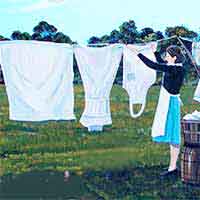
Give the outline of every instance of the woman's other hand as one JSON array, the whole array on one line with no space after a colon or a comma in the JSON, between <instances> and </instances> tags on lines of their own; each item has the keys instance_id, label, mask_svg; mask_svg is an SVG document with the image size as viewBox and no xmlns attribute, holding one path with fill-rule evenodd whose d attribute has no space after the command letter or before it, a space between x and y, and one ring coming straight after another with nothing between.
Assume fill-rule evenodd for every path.
<instances>
[{"instance_id":1,"label":"woman's other hand","mask_svg":"<svg viewBox=\"0 0 200 200\"><path fill-rule=\"evenodd\" d=\"M150 47L154 53L155 51L156 53L157 48L157 44L156 43L152 43L150 46Z\"/></svg>"}]
</instances>

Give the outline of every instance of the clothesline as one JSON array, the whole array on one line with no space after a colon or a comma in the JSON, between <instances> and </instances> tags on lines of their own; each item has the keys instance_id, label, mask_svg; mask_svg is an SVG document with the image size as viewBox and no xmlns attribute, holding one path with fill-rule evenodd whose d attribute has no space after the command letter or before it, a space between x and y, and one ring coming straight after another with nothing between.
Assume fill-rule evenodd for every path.
<instances>
[{"instance_id":1,"label":"clothesline","mask_svg":"<svg viewBox=\"0 0 200 200\"><path fill-rule=\"evenodd\" d=\"M133 118L139 117L143 113L146 103L146 97L149 89L156 80L156 71L148 68L139 58L136 54L132 54L126 46L111 45L99 51L99 48L74 48L70 45L63 45L40 42L14 42L10 42L0 46L1 54L1 62L5 80L6 88L9 98L9 116L11 120L24 121L64 120L69 120L76 119L74 112L74 93L73 82L74 78L73 65L73 57L76 57L77 64L84 87L85 95L85 107L80 119L81 124L91 130L95 125L101 128L105 125L112 124L110 105L110 92L119 67L121 59L123 58L123 88L127 91L129 98L129 107L130 113ZM137 50L141 50L151 61L157 61L148 43L144 49L139 45L136 46ZM134 104L141 104L141 109L136 115L133 108ZM195 93L195 98L200 98L199 89Z\"/></svg>"},{"instance_id":2,"label":"clothesline","mask_svg":"<svg viewBox=\"0 0 200 200\"><path fill-rule=\"evenodd\" d=\"M104 46L113 45L109 43L96 43L94 44L89 44L86 46ZM158 42L168 40L179 37L176 35L166 38L160 39L152 42ZM123 43L115 43L113 44L123 45L125 44ZM145 43L141 43L141 44L145 44L150 42L143 42ZM191 40L185 39L183 39L189 41Z\"/></svg>"},{"instance_id":3,"label":"clothesline","mask_svg":"<svg viewBox=\"0 0 200 200\"><path fill-rule=\"evenodd\" d=\"M191 54L190 52L185 45L180 39L180 38L185 40L189 42L195 42L186 38L181 37L176 35L166 38L160 39L156 41L153 42L157 42L169 40L175 38L179 39L178 40L181 44L184 49L185 49L186 53L191 61L191 62L195 69L199 78L200 78L200 69L197 68L199 68L195 60ZM87 46L92 46L90 47L95 46L93 47L102 46L119 45L119 47L124 47L122 46L126 44L120 43L111 44L107 43L97 43L95 44L88 44ZM79 44L75 44L71 46L74 48L79 47L81 47L83 46ZM4 44L8 42L3 41L1 43L0 41L0 45L2 43ZM150 43L148 42L146 43L137 43L140 44L145 44ZM54 45L59 45L56 43L54 43ZM24 42L22 41L24 40L20 40L20 42ZM36 43L39 41L33 41ZM66 44L63 44L63 46L66 46ZM27 41L23 41L25 42L27 42ZM48 43L47 41L46 43ZM50 41L49 43L51 43Z\"/></svg>"},{"instance_id":4,"label":"clothesline","mask_svg":"<svg viewBox=\"0 0 200 200\"><path fill-rule=\"evenodd\" d=\"M117 45L127 45L123 43L95 43L93 44L87 44L87 46L90 46L88 47L93 46L95 47L96 46L102 46ZM166 38L160 39L153 42L158 42L167 40L172 39L178 37L176 36L177 35ZM73 47L81 46L83 45L78 44L74 44ZM136 43L139 44L145 44L148 42L144 42L142 43ZM185 40L187 40L186 38Z\"/></svg>"},{"instance_id":5,"label":"clothesline","mask_svg":"<svg viewBox=\"0 0 200 200\"><path fill-rule=\"evenodd\" d=\"M156 41L153 42L157 42L169 40L175 38L179 39L178 40L181 44L184 49L185 49L186 53L191 61L191 62L195 69L199 78L200 78L200 69L197 68L199 68L195 60L188 49L187 48L184 44L180 39L180 38L185 40L189 42L193 42L193 41L186 38L181 37L176 35L166 38L160 39ZM95 44L90 44L86 45L90 47L95 46L93 47L102 46L119 45L119 47L124 47L122 46L126 44L120 43L111 44L107 43L97 43ZM75 44L71 46L74 48L79 47L81 47L83 46L79 44ZM0 42L0 44L3 43L8 43L4 41L2 42ZM146 43L138 43L141 44L145 44L150 43L148 42ZM33 41L36 43L39 41ZM53 44L57 45L59 44L55 43ZM66 46L66 44L63 44L63 46ZM20 40L21 43L23 40ZM23 41L25 42L27 42L27 41Z\"/></svg>"},{"instance_id":6,"label":"clothesline","mask_svg":"<svg viewBox=\"0 0 200 200\"><path fill-rule=\"evenodd\" d=\"M159 42L169 40L175 38L177 38L179 42L180 42L182 46L185 50L192 63L192 64L194 67L196 71L199 78L200 78L200 70L199 72L198 67L190 52L189 51L182 41L179 39L181 38L187 41L192 42L193 42L193 41L186 38L181 37L176 35L166 38L163 38L155 41L155 42ZM107 46L111 44L108 43L98 43L94 44L88 44L88 46ZM122 43L117 43L117 44L121 45L120 44L122 45Z\"/></svg>"},{"instance_id":7,"label":"clothesline","mask_svg":"<svg viewBox=\"0 0 200 200\"><path fill-rule=\"evenodd\" d=\"M200 69L199 71L198 66L196 62L193 58L190 52L184 44L180 39L181 38L187 41L192 42L194 42L190 40L186 38L185 38L175 35L167 38L165 38L161 39L154 42L158 42L168 40L175 38L177 38L183 48L185 49L186 53L191 61L191 62L195 69L199 78L200 78Z\"/></svg>"},{"instance_id":8,"label":"clothesline","mask_svg":"<svg viewBox=\"0 0 200 200\"><path fill-rule=\"evenodd\" d=\"M184 44L180 39L178 36L178 40L181 44L185 50L191 61L193 65L194 66L198 76L200 79L200 72L197 65L195 60L193 58L191 54Z\"/></svg>"}]
</instances>

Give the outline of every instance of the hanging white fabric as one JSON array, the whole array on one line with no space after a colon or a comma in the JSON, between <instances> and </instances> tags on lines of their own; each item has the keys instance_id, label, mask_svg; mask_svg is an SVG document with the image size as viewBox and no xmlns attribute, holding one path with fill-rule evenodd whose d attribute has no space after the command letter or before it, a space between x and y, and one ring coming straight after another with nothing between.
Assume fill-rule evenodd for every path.
<instances>
[{"instance_id":1,"label":"hanging white fabric","mask_svg":"<svg viewBox=\"0 0 200 200\"><path fill-rule=\"evenodd\" d=\"M146 102L146 98L148 91L149 88L155 83L156 79L156 71L147 67L134 52L129 49L125 46L124 45L123 56L123 87L127 92L129 96L129 108L131 116L134 118L140 117L145 108ZM152 51L151 47L152 43L147 43L149 44L138 44L132 45L138 52L142 53L150 59L154 61L155 61L155 57L153 52ZM133 105L136 104L141 104L141 108L139 112L135 114L133 110Z\"/></svg>"},{"instance_id":2,"label":"hanging white fabric","mask_svg":"<svg viewBox=\"0 0 200 200\"><path fill-rule=\"evenodd\" d=\"M192 45L192 55L195 60L198 66L199 64L200 66L200 42L193 42Z\"/></svg>"},{"instance_id":3,"label":"hanging white fabric","mask_svg":"<svg viewBox=\"0 0 200 200\"><path fill-rule=\"evenodd\" d=\"M110 111L110 105L109 96L119 65L122 55L122 47L118 45L111 45L107 47L76 47L74 50L78 65L79 70L82 78L85 92L85 108L80 120L80 121L85 127L89 127L99 125L103 126L112 123Z\"/></svg>"},{"instance_id":4,"label":"hanging white fabric","mask_svg":"<svg viewBox=\"0 0 200 200\"><path fill-rule=\"evenodd\" d=\"M200 80L199 80L196 90L195 89L194 100L195 100L199 102L200 102Z\"/></svg>"},{"instance_id":5,"label":"hanging white fabric","mask_svg":"<svg viewBox=\"0 0 200 200\"><path fill-rule=\"evenodd\" d=\"M59 120L68 120L75 119L74 112L74 102L73 79L73 49L70 45L64 44L58 44L49 42L27 41L8 41L0 43L1 61L9 103L9 115L11 120L28 121Z\"/></svg>"},{"instance_id":6,"label":"hanging white fabric","mask_svg":"<svg viewBox=\"0 0 200 200\"><path fill-rule=\"evenodd\" d=\"M196 63L198 64L196 65L200 65L200 42L193 42L192 45L192 52L193 58L194 58ZM195 100L199 102L200 102L200 80L199 80L196 90L195 89L194 100Z\"/></svg>"}]
</instances>

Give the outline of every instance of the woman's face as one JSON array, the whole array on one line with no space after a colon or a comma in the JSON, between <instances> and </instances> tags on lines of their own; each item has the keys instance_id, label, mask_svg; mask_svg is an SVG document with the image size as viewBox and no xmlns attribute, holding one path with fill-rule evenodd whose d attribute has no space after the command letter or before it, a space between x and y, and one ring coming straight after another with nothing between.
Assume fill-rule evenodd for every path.
<instances>
[{"instance_id":1,"label":"woman's face","mask_svg":"<svg viewBox=\"0 0 200 200\"><path fill-rule=\"evenodd\" d=\"M166 56L165 56L164 60L168 62L166 63L173 64L174 64L176 60L176 56L172 57L168 52L166 52Z\"/></svg>"}]
</instances>

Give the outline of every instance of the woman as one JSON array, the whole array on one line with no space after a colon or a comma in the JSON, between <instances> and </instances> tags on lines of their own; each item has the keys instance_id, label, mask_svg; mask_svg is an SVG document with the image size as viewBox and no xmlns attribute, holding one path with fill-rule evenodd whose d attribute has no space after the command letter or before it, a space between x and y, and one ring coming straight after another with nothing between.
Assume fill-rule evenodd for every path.
<instances>
[{"instance_id":1,"label":"woman","mask_svg":"<svg viewBox=\"0 0 200 200\"><path fill-rule=\"evenodd\" d=\"M185 72L185 68L182 66L185 61L185 57L180 47L173 45L169 46L166 50L166 53L164 61L159 57L157 52L155 52L156 48L155 46L152 46L152 49L155 53L158 63L153 62L142 54L137 52L132 46L127 45L127 47L134 51L138 56L146 65L152 69L159 71L164 72L163 76L161 89L157 108L152 128L153 141L158 142L170 143L170 161L168 169L160 174L163 177L174 175L177 175L177 162L180 150L181 139L180 110L180 105L181 103L179 95L180 90L183 83Z\"/></svg>"}]
</instances>

